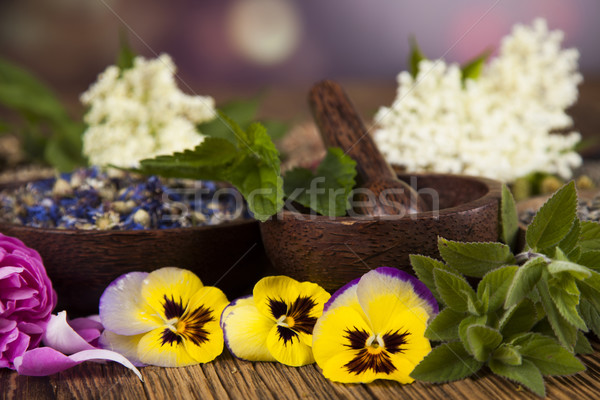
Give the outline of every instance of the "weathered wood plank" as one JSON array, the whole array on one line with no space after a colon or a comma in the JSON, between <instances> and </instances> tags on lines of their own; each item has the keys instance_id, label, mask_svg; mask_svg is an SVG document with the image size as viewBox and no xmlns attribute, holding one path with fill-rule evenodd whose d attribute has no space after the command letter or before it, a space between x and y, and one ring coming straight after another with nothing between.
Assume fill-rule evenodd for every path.
<instances>
[{"instance_id":1,"label":"weathered wood plank","mask_svg":"<svg viewBox=\"0 0 600 400\"><path fill-rule=\"evenodd\" d=\"M106 400L128 398L144 399L147 397L144 387L137 377L124 367L118 364L112 363L107 364L85 363L78 366L48 378L51 384L55 389L57 399L92 399L101 398Z\"/></svg>"},{"instance_id":2,"label":"weathered wood plank","mask_svg":"<svg viewBox=\"0 0 600 400\"><path fill-rule=\"evenodd\" d=\"M0 399L70 399L74 398L113 399L241 399L257 398L273 400L280 399L386 399L390 398L455 400L462 399L536 399L537 397L518 385L495 376L484 370L476 378L439 385L426 384L417 382L411 385L403 385L390 381L380 381L365 385L347 385L330 382L323 377L316 365L294 368L272 363L253 363L235 359L227 351L212 363L182 368L145 367L142 371L144 382L140 382L136 376L118 364L97 364L87 363L48 378L18 376L14 371L0 369ZM596 399L600 390L600 344L594 343L595 353L581 358L589 369L583 373L568 377L551 377L546 379L548 398L561 400L584 399Z\"/></svg>"},{"instance_id":3,"label":"weathered wood plank","mask_svg":"<svg viewBox=\"0 0 600 400\"><path fill-rule=\"evenodd\" d=\"M25 399L55 399L56 397L54 389L50 383L49 379L45 377L37 377L19 376L14 372L7 369L0 369L0 399L4 400Z\"/></svg>"}]
</instances>

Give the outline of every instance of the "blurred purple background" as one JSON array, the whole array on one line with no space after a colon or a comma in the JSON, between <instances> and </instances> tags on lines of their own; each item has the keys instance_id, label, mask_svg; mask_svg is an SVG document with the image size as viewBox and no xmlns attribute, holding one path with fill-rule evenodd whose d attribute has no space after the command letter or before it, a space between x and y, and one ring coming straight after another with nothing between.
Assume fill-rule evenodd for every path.
<instances>
[{"instance_id":1,"label":"blurred purple background","mask_svg":"<svg viewBox=\"0 0 600 400\"><path fill-rule=\"evenodd\" d=\"M424 2L389 0L173 0L1 0L0 5L0 54L32 69L53 86L67 92L82 92L107 65L113 63L118 47L118 29L125 24L129 27L130 41L137 52L149 57L162 52L170 53L178 66L181 78L200 93L210 93L202 88L255 88L286 85L306 85L325 77L349 80L389 80L392 85L397 73L406 68L409 35L415 35L426 55L431 58L443 57L450 61L465 61L490 46L498 46L500 38L508 33L515 22L529 23L537 16L546 17L551 28L565 30L567 47L576 46L581 52L580 66L585 75L600 75L600 54L598 50L600 2L589 0L432 0Z\"/></svg>"}]
</instances>

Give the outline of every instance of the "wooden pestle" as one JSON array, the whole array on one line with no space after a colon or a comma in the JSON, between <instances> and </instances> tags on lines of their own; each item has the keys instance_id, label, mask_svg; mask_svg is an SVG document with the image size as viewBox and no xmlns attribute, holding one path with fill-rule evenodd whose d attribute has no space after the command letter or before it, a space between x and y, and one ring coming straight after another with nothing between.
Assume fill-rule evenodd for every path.
<instances>
[{"instance_id":1,"label":"wooden pestle","mask_svg":"<svg viewBox=\"0 0 600 400\"><path fill-rule=\"evenodd\" d=\"M353 210L359 214L377 216L393 215L400 216L410 213L428 211L427 205L414 189L404 182L399 180L393 170L385 160L365 128L363 123L352 104L339 84L327 80L315 84L309 93L309 101L313 115L321 133L324 142L327 147L339 147L357 163L357 186L368 190L362 191L354 198L359 203Z\"/></svg>"}]
</instances>

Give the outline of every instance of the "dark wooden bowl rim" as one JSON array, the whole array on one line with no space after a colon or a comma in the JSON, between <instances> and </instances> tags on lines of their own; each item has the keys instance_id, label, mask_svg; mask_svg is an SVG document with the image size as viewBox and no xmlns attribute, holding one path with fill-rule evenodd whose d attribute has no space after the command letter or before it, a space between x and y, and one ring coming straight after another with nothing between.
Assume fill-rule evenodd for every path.
<instances>
[{"instance_id":1,"label":"dark wooden bowl rim","mask_svg":"<svg viewBox=\"0 0 600 400\"><path fill-rule=\"evenodd\" d=\"M411 219L422 220L447 216L473 210L486 205L491 201L496 201L501 192L501 182L487 178L465 175L424 173L422 174L401 174L401 175L418 177L434 177L442 179L459 180L475 182L485 186L487 191L481 196L471 201L447 208L443 208L436 212L432 211L423 212L416 214L408 215L398 218L366 216L362 217L333 217L318 215L311 216L310 220L318 221L319 223L346 224L364 223L366 224L381 220L393 222ZM296 212L283 209L281 215L283 220L295 218Z\"/></svg>"}]
</instances>

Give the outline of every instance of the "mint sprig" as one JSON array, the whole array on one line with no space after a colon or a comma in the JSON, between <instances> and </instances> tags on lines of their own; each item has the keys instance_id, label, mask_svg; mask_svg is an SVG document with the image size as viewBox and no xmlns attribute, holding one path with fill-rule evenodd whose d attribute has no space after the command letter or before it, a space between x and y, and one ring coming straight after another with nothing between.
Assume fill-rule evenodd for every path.
<instances>
[{"instance_id":1,"label":"mint sprig","mask_svg":"<svg viewBox=\"0 0 600 400\"><path fill-rule=\"evenodd\" d=\"M304 168L294 168L286 173L284 183L284 191L287 198L295 201L326 216L342 216L346 214L346 210L350 207L349 197L355 184L356 170L356 162L348 156L339 148L329 148L325 157L317 168L316 173Z\"/></svg>"},{"instance_id":2,"label":"mint sprig","mask_svg":"<svg viewBox=\"0 0 600 400\"><path fill-rule=\"evenodd\" d=\"M225 181L235 186L246 200L249 208L255 218L264 221L279 212L284 207L284 181L281 175L279 153L265 127L259 123L250 123L246 129L220 111L219 125L213 125L213 136L205 138L195 149L140 161L140 167L135 171L144 174L155 174L165 177ZM315 176L310 170L298 169L290 171L285 178L285 186L289 196L294 195L292 199L324 215L333 216L344 215L349 206L348 198L353 187L356 173L355 162L338 148L332 148L318 168ZM319 179L325 184L314 198L305 190L311 188L311 183ZM219 129L223 123L228 127L226 135ZM298 188L300 193L294 193ZM246 114L245 119L251 114Z\"/></svg>"},{"instance_id":3,"label":"mint sprig","mask_svg":"<svg viewBox=\"0 0 600 400\"><path fill-rule=\"evenodd\" d=\"M579 221L576 214L577 196L573 182L559 189L539 210L526 232L526 248L515 254L518 222L513 198L505 187L503 191L500 219L502 223L501 238L505 243L463 243L439 238L438 245L443 262L416 255L411 256L411 263L416 274L432 291L445 307L429 324L425 334L429 339L442 342L415 369L411 375L414 379L432 382L443 382L460 379L473 374L485 365L494 373L525 386L540 396L545 396L543 375L569 375L585 369L574 353L588 353L592 348L583 333L590 330L599 335L600 328L600 224ZM470 286L477 281L476 291Z\"/></svg>"},{"instance_id":4,"label":"mint sprig","mask_svg":"<svg viewBox=\"0 0 600 400\"><path fill-rule=\"evenodd\" d=\"M245 132L232 120L221 112L220 117L230 128L235 134L235 144L224 138L207 138L194 149L166 156L159 156L153 159L141 160L138 172L145 174L155 174L167 177L227 181L236 187L248 202L248 207L257 219L264 221L279 211L283 205L283 182L280 172L280 163L278 151L262 125L257 123L251 124Z\"/></svg>"}]
</instances>

